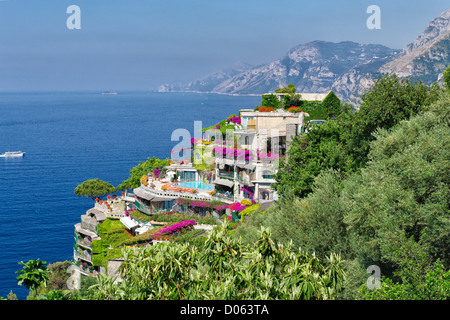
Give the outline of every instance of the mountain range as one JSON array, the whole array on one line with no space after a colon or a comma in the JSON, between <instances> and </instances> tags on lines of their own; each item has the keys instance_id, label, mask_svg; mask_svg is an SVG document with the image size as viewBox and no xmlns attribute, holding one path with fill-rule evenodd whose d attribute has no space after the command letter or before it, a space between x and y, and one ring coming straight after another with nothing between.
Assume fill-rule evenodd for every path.
<instances>
[{"instance_id":1,"label":"mountain range","mask_svg":"<svg viewBox=\"0 0 450 320\"><path fill-rule=\"evenodd\" d=\"M362 94L383 74L396 74L400 77L410 77L414 79L421 79L425 83L442 82L442 73L450 63L450 8L429 23L421 35L417 36L413 41L402 49L392 49L382 45L374 44L361 44L349 41L336 43L324 41L314 41L296 46L289 50L286 55L274 61L258 66L241 63L227 69L208 75L185 85L163 84L157 91L164 92L178 91L189 92L204 92L226 94L260 94L272 92L276 89L293 83L299 93L325 93L331 90L343 101L347 101L357 105Z\"/></svg>"}]
</instances>

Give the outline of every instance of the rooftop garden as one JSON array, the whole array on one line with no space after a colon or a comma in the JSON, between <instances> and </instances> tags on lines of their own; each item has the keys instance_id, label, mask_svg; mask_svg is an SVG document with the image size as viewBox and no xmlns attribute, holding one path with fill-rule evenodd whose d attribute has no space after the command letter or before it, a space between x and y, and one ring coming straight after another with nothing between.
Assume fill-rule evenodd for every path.
<instances>
[{"instance_id":1,"label":"rooftop garden","mask_svg":"<svg viewBox=\"0 0 450 320\"><path fill-rule=\"evenodd\" d=\"M97 232L101 239L92 241L92 249L93 253L92 260L94 266L102 266L106 268L109 259L113 259L121 257L121 249L117 248L125 241L129 239L129 235L124 225L117 219L108 218L97 227Z\"/></svg>"},{"instance_id":2,"label":"rooftop garden","mask_svg":"<svg viewBox=\"0 0 450 320\"><path fill-rule=\"evenodd\" d=\"M150 216L143 213L137 210L128 211L135 220L146 222L154 221L157 222L169 222L167 223L177 222L185 220L193 220L199 224L218 224L214 218L210 217L203 217L196 215L189 214L172 211L155 215Z\"/></svg>"},{"instance_id":3,"label":"rooftop garden","mask_svg":"<svg viewBox=\"0 0 450 320\"><path fill-rule=\"evenodd\" d=\"M280 109L293 113L304 112L310 115L305 118L306 121L316 119L321 119L325 120L329 118L330 115L336 115L340 114L342 108L340 99L331 91L325 98L323 101L313 101L303 100L301 94L297 93L294 85L290 84L283 88L279 88L275 90L275 93L284 93L282 101L281 103L276 94L266 94L262 95L261 105L254 108L254 111L261 112L271 112Z\"/></svg>"}]
</instances>

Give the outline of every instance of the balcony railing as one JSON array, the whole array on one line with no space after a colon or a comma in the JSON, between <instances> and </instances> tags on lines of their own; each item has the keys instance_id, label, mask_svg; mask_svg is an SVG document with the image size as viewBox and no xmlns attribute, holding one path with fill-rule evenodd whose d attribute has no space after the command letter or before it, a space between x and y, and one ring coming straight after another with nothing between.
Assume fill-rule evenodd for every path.
<instances>
[{"instance_id":1,"label":"balcony railing","mask_svg":"<svg viewBox=\"0 0 450 320\"><path fill-rule=\"evenodd\" d=\"M152 210L143 204L142 204L138 201L136 199L135 204L136 208L140 211L147 214L152 214Z\"/></svg>"},{"instance_id":2,"label":"balcony railing","mask_svg":"<svg viewBox=\"0 0 450 320\"><path fill-rule=\"evenodd\" d=\"M237 179L236 179L239 183L248 185L249 183L250 185L250 178L248 177L242 177L238 175L237 174Z\"/></svg>"},{"instance_id":3,"label":"balcony railing","mask_svg":"<svg viewBox=\"0 0 450 320\"><path fill-rule=\"evenodd\" d=\"M75 238L76 244L82 246L86 248L91 248L92 244L93 243L86 238L76 237Z\"/></svg>"},{"instance_id":4,"label":"balcony railing","mask_svg":"<svg viewBox=\"0 0 450 320\"><path fill-rule=\"evenodd\" d=\"M86 255L77 253L75 253L74 258L78 260L81 260L86 261L92 263L92 257L90 255Z\"/></svg>"},{"instance_id":5,"label":"balcony railing","mask_svg":"<svg viewBox=\"0 0 450 320\"><path fill-rule=\"evenodd\" d=\"M219 171L219 177L223 177L232 178L233 180L234 176L234 172L229 171L231 172L220 170Z\"/></svg>"},{"instance_id":6,"label":"balcony railing","mask_svg":"<svg viewBox=\"0 0 450 320\"><path fill-rule=\"evenodd\" d=\"M92 263L92 258L91 253L87 250L83 250L80 248L75 248L74 253L74 259L76 260L80 260L78 259Z\"/></svg>"},{"instance_id":7,"label":"balcony railing","mask_svg":"<svg viewBox=\"0 0 450 320\"><path fill-rule=\"evenodd\" d=\"M78 261L73 264L78 268L78 270L86 275L95 276L99 274L99 272L95 270L92 266L88 265L83 266L81 262Z\"/></svg>"},{"instance_id":8,"label":"balcony railing","mask_svg":"<svg viewBox=\"0 0 450 320\"><path fill-rule=\"evenodd\" d=\"M218 192L216 192L214 196L217 198L221 199L230 200L234 200L234 195L232 194L226 194Z\"/></svg>"}]
</instances>

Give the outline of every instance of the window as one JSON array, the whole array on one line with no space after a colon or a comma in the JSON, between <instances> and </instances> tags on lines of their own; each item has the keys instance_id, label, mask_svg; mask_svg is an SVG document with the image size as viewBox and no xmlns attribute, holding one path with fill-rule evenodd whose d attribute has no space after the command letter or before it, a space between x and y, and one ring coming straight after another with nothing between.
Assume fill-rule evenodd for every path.
<instances>
[{"instance_id":1,"label":"window","mask_svg":"<svg viewBox=\"0 0 450 320\"><path fill-rule=\"evenodd\" d=\"M270 200L270 192L266 190L262 190L261 192L260 190L260 200Z\"/></svg>"},{"instance_id":2,"label":"window","mask_svg":"<svg viewBox=\"0 0 450 320\"><path fill-rule=\"evenodd\" d=\"M262 175L263 179L273 179L273 173L269 170L265 170Z\"/></svg>"}]
</instances>

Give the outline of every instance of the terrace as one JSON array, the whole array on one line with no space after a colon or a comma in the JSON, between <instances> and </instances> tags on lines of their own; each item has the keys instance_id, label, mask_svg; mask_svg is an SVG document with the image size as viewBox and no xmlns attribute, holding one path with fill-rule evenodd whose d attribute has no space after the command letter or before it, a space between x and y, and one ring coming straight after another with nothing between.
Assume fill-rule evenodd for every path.
<instances>
[{"instance_id":1,"label":"terrace","mask_svg":"<svg viewBox=\"0 0 450 320\"><path fill-rule=\"evenodd\" d=\"M223 201L229 203L233 203L233 198L228 195L223 194L212 189L188 188L184 188L177 185L180 182L174 182L158 181L156 180L151 182L148 186L142 185L134 190L135 195L149 201L162 201L173 200L179 198L193 200L216 201Z\"/></svg>"}]
</instances>

